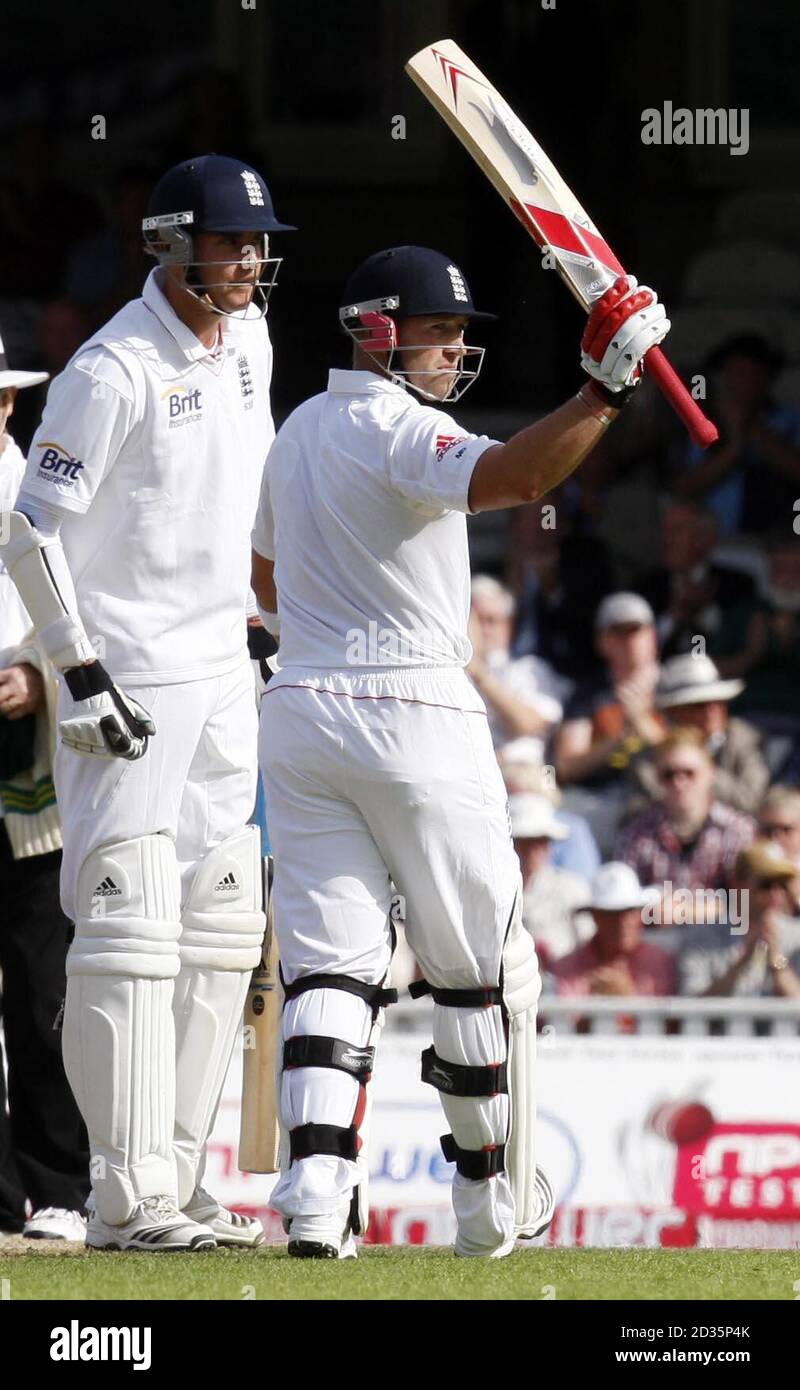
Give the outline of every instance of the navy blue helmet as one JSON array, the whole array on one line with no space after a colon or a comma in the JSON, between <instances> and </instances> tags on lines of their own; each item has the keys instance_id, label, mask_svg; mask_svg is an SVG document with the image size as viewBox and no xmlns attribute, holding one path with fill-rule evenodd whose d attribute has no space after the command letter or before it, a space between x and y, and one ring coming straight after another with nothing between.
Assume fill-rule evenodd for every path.
<instances>
[{"instance_id":1,"label":"navy blue helmet","mask_svg":"<svg viewBox=\"0 0 800 1390\"><path fill-rule=\"evenodd\" d=\"M296 230L293 226L278 221L274 212L271 196L263 177L247 163L225 156L209 154L180 162L164 174L153 191L142 226L146 249L163 265L181 265L185 267L185 287L217 312L224 313L209 297L209 291L220 286L207 282L200 272L215 262L200 262L195 258L194 235L200 232L255 232L261 244L253 249L252 258L261 265L254 295L260 293L263 315L281 258L268 259L268 233Z\"/></svg>"}]
</instances>

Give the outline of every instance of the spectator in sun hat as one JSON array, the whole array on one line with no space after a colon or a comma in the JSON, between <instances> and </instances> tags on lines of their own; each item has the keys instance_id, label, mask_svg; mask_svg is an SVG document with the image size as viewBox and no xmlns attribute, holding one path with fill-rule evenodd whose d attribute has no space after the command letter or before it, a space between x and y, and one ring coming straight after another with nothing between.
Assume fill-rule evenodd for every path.
<instances>
[{"instance_id":1,"label":"spectator in sun hat","mask_svg":"<svg viewBox=\"0 0 800 1390\"><path fill-rule=\"evenodd\" d=\"M602 862L597 844L586 820L582 817L562 809L563 794L556 784L554 767L530 759L518 740L498 751L497 758L508 793L531 793L545 797L555 809L557 822L569 832L567 838L552 842L550 860L556 867L568 869L589 881L594 875Z\"/></svg>"},{"instance_id":2,"label":"spectator in sun hat","mask_svg":"<svg viewBox=\"0 0 800 1390\"><path fill-rule=\"evenodd\" d=\"M606 664L605 675L579 687L566 708L564 721L554 740L554 759L559 781L565 789L564 808L586 817L604 855L610 852L627 795L629 769L633 760L663 737L664 723L652 704L659 671L653 609L640 594L619 591L606 597L599 606L595 619L595 638L598 651Z\"/></svg>"},{"instance_id":3,"label":"spectator in sun hat","mask_svg":"<svg viewBox=\"0 0 800 1390\"><path fill-rule=\"evenodd\" d=\"M744 719L729 716L729 704L744 688L744 682L737 679L723 679L711 658L700 652L673 656L663 664L655 694L655 708L665 719L669 728L696 728L700 733L715 767L713 790L715 799L740 811L754 814L769 783L769 769L762 752L761 733ZM659 799L661 794L655 762L652 753L636 761L631 770L634 784L651 799Z\"/></svg>"},{"instance_id":4,"label":"spectator in sun hat","mask_svg":"<svg viewBox=\"0 0 800 1390\"><path fill-rule=\"evenodd\" d=\"M552 971L556 994L563 996L608 995L613 996L639 995L662 996L674 993L675 979L673 962L668 952L643 940L642 910L649 901L649 894L641 886L633 870L624 863L612 861L603 865L592 882L589 898L585 904L593 921L593 933L590 939L553 964Z\"/></svg>"},{"instance_id":5,"label":"spectator in sun hat","mask_svg":"<svg viewBox=\"0 0 800 1390\"><path fill-rule=\"evenodd\" d=\"M569 830L558 821L553 805L545 796L519 792L509 798L509 811L512 833L523 876L523 923L533 936L543 965L547 968L550 962L571 951L592 933L592 925L585 915L576 919L576 911L588 902L589 884L581 875L554 866L551 853L553 844L569 838Z\"/></svg>"},{"instance_id":6,"label":"spectator in sun hat","mask_svg":"<svg viewBox=\"0 0 800 1390\"><path fill-rule=\"evenodd\" d=\"M775 841L757 840L737 857L733 886L740 896L742 934L734 934L729 923L723 922L688 929L682 936L678 966L681 994L708 996L773 996L800 1000L800 923L792 920L791 884L796 874L796 865Z\"/></svg>"}]
</instances>

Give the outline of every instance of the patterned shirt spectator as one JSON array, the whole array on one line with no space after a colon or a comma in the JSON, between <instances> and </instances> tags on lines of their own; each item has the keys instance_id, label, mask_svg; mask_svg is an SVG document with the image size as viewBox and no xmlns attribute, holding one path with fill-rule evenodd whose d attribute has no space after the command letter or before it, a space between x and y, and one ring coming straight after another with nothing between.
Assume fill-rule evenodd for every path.
<instances>
[{"instance_id":1,"label":"patterned shirt spectator","mask_svg":"<svg viewBox=\"0 0 800 1390\"><path fill-rule=\"evenodd\" d=\"M633 867L642 884L649 885L670 881L674 887L701 888L717 888L727 886L730 882L738 853L752 841L755 829L752 818L719 802L712 802L705 822L692 840L682 841L671 826L664 805L656 805L644 811L630 821L618 837L617 858Z\"/></svg>"},{"instance_id":2,"label":"patterned shirt spectator","mask_svg":"<svg viewBox=\"0 0 800 1390\"><path fill-rule=\"evenodd\" d=\"M633 867L643 885L672 883L673 888L726 888L731 882L738 853L752 842L756 828L751 817L713 799L714 764L706 748L702 732L691 728L679 728L670 733L656 751L656 766L664 800L638 814L627 823L618 837L616 857Z\"/></svg>"}]
</instances>

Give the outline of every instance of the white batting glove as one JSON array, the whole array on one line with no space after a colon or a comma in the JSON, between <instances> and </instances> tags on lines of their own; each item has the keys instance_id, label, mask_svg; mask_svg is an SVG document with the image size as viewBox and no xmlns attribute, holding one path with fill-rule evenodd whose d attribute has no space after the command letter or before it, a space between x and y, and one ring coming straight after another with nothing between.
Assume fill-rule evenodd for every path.
<instances>
[{"instance_id":1,"label":"white batting glove","mask_svg":"<svg viewBox=\"0 0 800 1390\"><path fill-rule=\"evenodd\" d=\"M148 712L128 695L119 690L101 664L96 661L84 666L74 667L64 672L65 682L75 702L75 714L60 722L59 729L64 745L81 754L109 759L116 757L132 761L142 757L146 751L149 738L156 734L155 725Z\"/></svg>"},{"instance_id":2,"label":"white batting glove","mask_svg":"<svg viewBox=\"0 0 800 1390\"><path fill-rule=\"evenodd\" d=\"M665 339L671 325L663 305L659 303L654 291L645 286L639 288L634 276L620 276L593 306L581 342L581 366L592 378L612 393L621 392L637 383L641 375L641 362L647 351Z\"/></svg>"}]
</instances>

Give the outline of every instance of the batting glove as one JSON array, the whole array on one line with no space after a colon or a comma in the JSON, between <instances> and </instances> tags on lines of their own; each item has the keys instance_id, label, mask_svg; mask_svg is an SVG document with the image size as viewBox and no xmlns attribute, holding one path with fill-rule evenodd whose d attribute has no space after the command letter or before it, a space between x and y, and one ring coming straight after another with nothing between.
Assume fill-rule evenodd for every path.
<instances>
[{"instance_id":1,"label":"batting glove","mask_svg":"<svg viewBox=\"0 0 800 1390\"><path fill-rule=\"evenodd\" d=\"M593 306L581 342L581 366L594 380L612 394L625 391L638 383L642 370L642 359L648 350L663 341L671 326L664 307L649 287L639 287L633 276L620 276Z\"/></svg>"},{"instance_id":2,"label":"batting glove","mask_svg":"<svg viewBox=\"0 0 800 1390\"><path fill-rule=\"evenodd\" d=\"M101 664L96 661L88 665L72 668L64 672L64 679L77 708L74 715L60 722L59 728L63 744L78 753L110 759L116 757L132 761L142 757L146 751L149 738L156 734L155 725L148 712L128 695L119 690Z\"/></svg>"}]
</instances>

